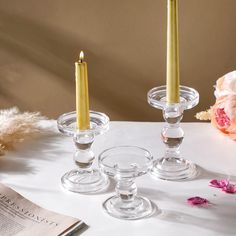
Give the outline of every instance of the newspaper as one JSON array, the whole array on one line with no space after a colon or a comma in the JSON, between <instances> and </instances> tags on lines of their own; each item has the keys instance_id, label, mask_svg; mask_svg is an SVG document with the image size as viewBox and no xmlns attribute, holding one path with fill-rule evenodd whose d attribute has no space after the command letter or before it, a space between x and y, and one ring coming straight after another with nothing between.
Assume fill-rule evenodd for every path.
<instances>
[{"instance_id":1,"label":"newspaper","mask_svg":"<svg viewBox=\"0 0 236 236\"><path fill-rule=\"evenodd\" d=\"M74 235L75 230L78 236L82 229L88 228L85 224L78 219L71 217L63 215L50 211L43 208L26 199L18 193L12 189L0 183L0 235L3 236L43 236L65 236Z\"/></svg>"}]
</instances>

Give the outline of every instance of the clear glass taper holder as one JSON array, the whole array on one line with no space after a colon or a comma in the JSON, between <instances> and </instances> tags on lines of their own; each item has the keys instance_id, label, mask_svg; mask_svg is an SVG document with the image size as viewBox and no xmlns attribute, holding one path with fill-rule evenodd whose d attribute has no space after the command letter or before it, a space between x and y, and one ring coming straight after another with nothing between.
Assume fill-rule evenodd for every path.
<instances>
[{"instance_id":1,"label":"clear glass taper holder","mask_svg":"<svg viewBox=\"0 0 236 236\"><path fill-rule=\"evenodd\" d=\"M162 110L164 119L166 123L161 132L161 136L162 140L166 147L164 157L157 160L151 172L152 175L161 179L170 180L182 180L192 178L196 175L197 172L196 165L190 161L183 158L180 154L179 149L184 137L184 132L180 125L183 115L184 110L190 109L197 105L199 101L199 93L195 89L188 87L184 86L180 86L180 103L168 104L166 98L166 86L160 86L152 89L147 93L148 103L153 107Z\"/></svg>"},{"instance_id":2,"label":"clear glass taper holder","mask_svg":"<svg viewBox=\"0 0 236 236\"><path fill-rule=\"evenodd\" d=\"M100 172L99 170L92 167L95 157L91 147L97 135L99 135L105 132L109 129L109 118L103 113L92 111L90 111L90 129L86 130L78 130L76 127L76 112L75 111L67 113L60 116L57 121L58 128L60 132L69 136L72 136L76 149L74 156L74 161L77 167L77 168L70 171L66 173L62 176L61 181L63 187L70 191L87 194L91 193L95 193L101 191L108 186L109 182L107 176Z\"/></svg>"},{"instance_id":3,"label":"clear glass taper holder","mask_svg":"<svg viewBox=\"0 0 236 236\"><path fill-rule=\"evenodd\" d=\"M148 199L138 195L137 192L137 187L134 181L136 178L147 173L153 166L153 158L149 151L139 147L131 146L118 146L106 150L102 152L99 156L99 166L102 171L109 176L115 179L117 183L115 190L117 194L107 199L103 204L103 209L110 215L117 218L126 219L137 219L149 216L155 211L151 203Z\"/></svg>"}]
</instances>

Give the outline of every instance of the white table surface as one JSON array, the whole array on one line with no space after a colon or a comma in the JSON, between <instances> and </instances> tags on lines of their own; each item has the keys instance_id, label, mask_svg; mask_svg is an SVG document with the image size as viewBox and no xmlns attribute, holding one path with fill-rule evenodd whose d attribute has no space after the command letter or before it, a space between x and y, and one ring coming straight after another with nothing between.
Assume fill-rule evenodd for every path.
<instances>
[{"instance_id":1,"label":"white table surface","mask_svg":"<svg viewBox=\"0 0 236 236\"><path fill-rule=\"evenodd\" d=\"M62 189L60 182L61 175L75 167L72 158L74 147L71 137L64 136L59 133L27 142L21 145L14 151L0 158L0 181L14 189L30 200L47 209L82 219L89 227L82 235L87 236L98 236L143 235L154 236L158 235L165 236L175 235L188 236L200 236L236 235L236 194L227 194L218 189L207 186L210 180L216 178L225 178L229 177L232 182L236 183L236 143L218 132L208 123L183 123L182 126L185 132L185 138L181 148L182 156L191 160L201 167L201 172L198 178L190 181L178 182L172 182L154 179L148 175L137 178L138 193L149 198L161 211L149 218L132 221L119 220L111 217L102 211L102 202L115 193L113 184L106 192L95 195L85 195L68 192ZM155 158L162 157L164 146L160 139L160 133L163 123L134 122L111 122L110 129L106 134L97 137L93 147L96 154L107 148L117 145L137 145L145 148L152 152ZM199 196L209 199L213 204L207 208L192 207L186 204L186 199L193 196ZM53 121L49 124L57 125Z\"/></svg>"}]
</instances>

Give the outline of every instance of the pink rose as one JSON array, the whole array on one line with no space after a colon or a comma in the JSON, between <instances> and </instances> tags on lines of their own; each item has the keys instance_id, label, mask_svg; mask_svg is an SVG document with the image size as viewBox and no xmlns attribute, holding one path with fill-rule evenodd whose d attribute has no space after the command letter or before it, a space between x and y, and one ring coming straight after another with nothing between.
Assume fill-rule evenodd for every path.
<instances>
[{"instance_id":1,"label":"pink rose","mask_svg":"<svg viewBox=\"0 0 236 236\"><path fill-rule=\"evenodd\" d=\"M216 81L215 92L216 99L217 98L224 96L231 95L236 95L236 71L231 71L233 72L228 73L220 78Z\"/></svg>"},{"instance_id":2,"label":"pink rose","mask_svg":"<svg viewBox=\"0 0 236 236\"><path fill-rule=\"evenodd\" d=\"M216 99L216 103L214 105L211 110L211 120L212 124L222 132L229 135L232 139L236 140L236 93L235 95L231 95L219 97Z\"/></svg>"},{"instance_id":3,"label":"pink rose","mask_svg":"<svg viewBox=\"0 0 236 236\"><path fill-rule=\"evenodd\" d=\"M202 112L196 114L196 118L202 120L211 120L212 124L218 129L222 132L230 136L234 140L236 140L236 70L223 76L216 81L215 91L214 93L216 97L216 101L214 105L209 110Z\"/></svg>"}]
</instances>

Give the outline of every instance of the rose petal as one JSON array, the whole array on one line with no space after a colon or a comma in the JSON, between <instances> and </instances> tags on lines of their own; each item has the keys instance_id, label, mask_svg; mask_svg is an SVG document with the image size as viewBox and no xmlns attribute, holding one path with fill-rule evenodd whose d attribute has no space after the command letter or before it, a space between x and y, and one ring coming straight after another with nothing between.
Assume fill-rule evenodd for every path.
<instances>
[{"instance_id":1,"label":"rose petal","mask_svg":"<svg viewBox=\"0 0 236 236\"><path fill-rule=\"evenodd\" d=\"M202 198L198 196L194 197L192 197L187 199L187 203L191 205L199 205L197 206L205 205L209 204L209 201L206 199Z\"/></svg>"},{"instance_id":2,"label":"rose petal","mask_svg":"<svg viewBox=\"0 0 236 236\"><path fill-rule=\"evenodd\" d=\"M215 113L215 117L216 121L220 127L221 127L225 128L230 127L231 123L230 119L227 115L224 108L217 108Z\"/></svg>"},{"instance_id":3,"label":"rose petal","mask_svg":"<svg viewBox=\"0 0 236 236\"><path fill-rule=\"evenodd\" d=\"M222 132L226 134L231 136L232 135L231 139L235 140L236 128L236 95L228 95L230 96L219 97L216 101L216 103L212 106L211 111L211 121L214 126Z\"/></svg>"},{"instance_id":4,"label":"rose petal","mask_svg":"<svg viewBox=\"0 0 236 236\"><path fill-rule=\"evenodd\" d=\"M232 184L228 184L228 185L222 188L222 192L223 191L227 193L232 193L232 194L236 193L236 185Z\"/></svg>"},{"instance_id":5,"label":"rose petal","mask_svg":"<svg viewBox=\"0 0 236 236\"><path fill-rule=\"evenodd\" d=\"M219 180L214 179L210 181L209 184L210 186L218 188L223 188L229 185L229 181L227 179Z\"/></svg>"}]
</instances>

